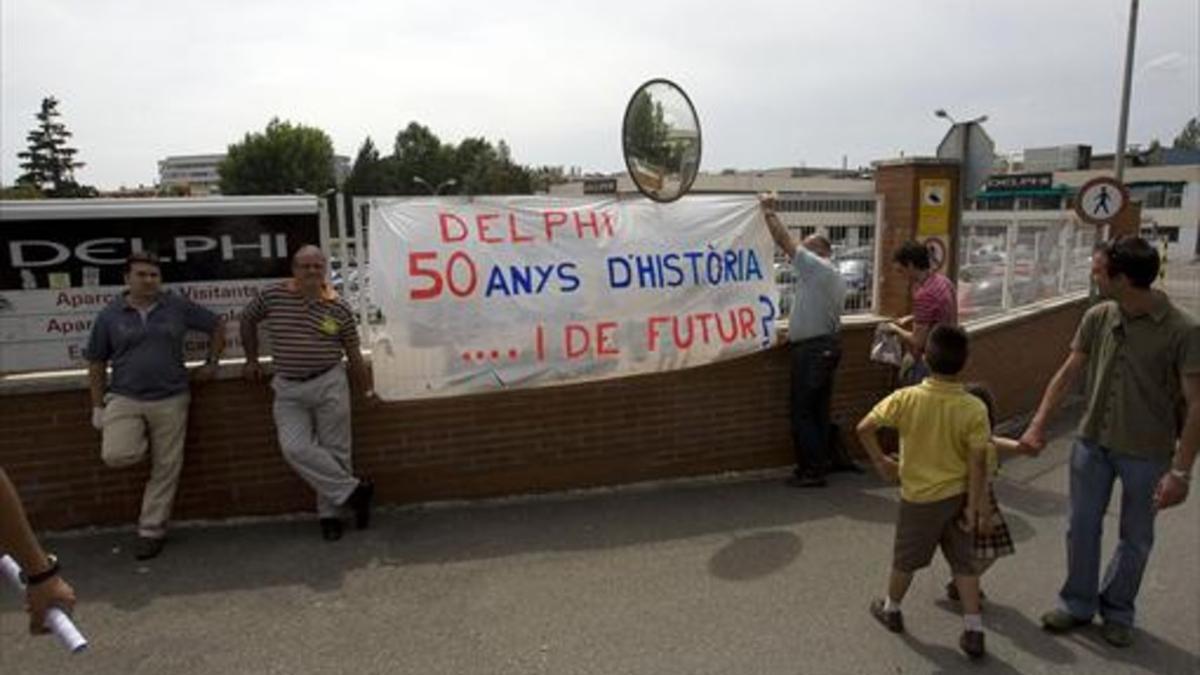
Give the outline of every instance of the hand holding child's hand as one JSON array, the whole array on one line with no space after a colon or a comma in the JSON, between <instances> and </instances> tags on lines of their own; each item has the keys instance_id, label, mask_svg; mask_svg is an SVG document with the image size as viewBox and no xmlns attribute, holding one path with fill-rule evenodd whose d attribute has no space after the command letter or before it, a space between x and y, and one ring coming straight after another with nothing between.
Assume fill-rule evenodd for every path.
<instances>
[{"instance_id":1,"label":"hand holding child's hand","mask_svg":"<svg viewBox=\"0 0 1200 675\"><path fill-rule=\"evenodd\" d=\"M979 512L976 519L976 533L985 536L991 536L995 531L995 526L992 512L990 508L986 508Z\"/></svg>"},{"instance_id":2,"label":"hand holding child's hand","mask_svg":"<svg viewBox=\"0 0 1200 675\"><path fill-rule=\"evenodd\" d=\"M974 532L977 519L977 515L975 510L968 507L963 510L958 522L959 527L965 532Z\"/></svg>"}]
</instances>

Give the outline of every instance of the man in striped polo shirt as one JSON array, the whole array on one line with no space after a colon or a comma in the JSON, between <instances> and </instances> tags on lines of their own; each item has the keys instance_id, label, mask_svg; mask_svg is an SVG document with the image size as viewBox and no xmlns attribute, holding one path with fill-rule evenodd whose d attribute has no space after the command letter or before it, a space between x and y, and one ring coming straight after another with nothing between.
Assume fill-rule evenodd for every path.
<instances>
[{"instance_id":1,"label":"man in striped polo shirt","mask_svg":"<svg viewBox=\"0 0 1200 675\"><path fill-rule=\"evenodd\" d=\"M274 375L271 384L275 394L273 413L282 454L295 471L315 490L322 534L328 542L342 538L341 512L344 506L353 510L358 529L368 527L374 488L370 481L353 476L351 456L351 396L342 354L346 355L353 380L364 396L371 399L370 376L362 358L353 311L327 284L327 260L319 248L310 245L301 248L293 258L293 279L263 290L242 312L240 333L246 357L244 376L253 382L263 377L258 360L257 326L264 321L270 343Z\"/></svg>"},{"instance_id":2,"label":"man in striped polo shirt","mask_svg":"<svg viewBox=\"0 0 1200 675\"><path fill-rule=\"evenodd\" d=\"M893 255L894 268L905 276L911 285L913 313L883 326L900 337L907 346L914 363L901 384L919 384L929 373L924 357L928 336L936 325L958 325L957 292L954 283L944 275L931 269L928 248L916 241L906 241Z\"/></svg>"}]
</instances>

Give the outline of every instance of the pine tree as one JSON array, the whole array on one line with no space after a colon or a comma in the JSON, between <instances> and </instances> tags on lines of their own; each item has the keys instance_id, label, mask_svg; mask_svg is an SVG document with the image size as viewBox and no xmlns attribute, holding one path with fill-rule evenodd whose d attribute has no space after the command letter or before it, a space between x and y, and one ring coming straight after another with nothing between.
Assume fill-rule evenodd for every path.
<instances>
[{"instance_id":1,"label":"pine tree","mask_svg":"<svg viewBox=\"0 0 1200 675\"><path fill-rule=\"evenodd\" d=\"M33 187L50 197L69 197L92 196L96 193L94 189L78 185L74 178L74 170L83 167L84 163L75 161L76 149L67 145L67 141L72 135L58 119L60 115L57 109L58 101L52 96L43 99L40 112L36 115L39 125L27 134L28 150L17 154L24 161L19 165L25 172L16 181L17 185Z\"/></svg>"}]
</instances>

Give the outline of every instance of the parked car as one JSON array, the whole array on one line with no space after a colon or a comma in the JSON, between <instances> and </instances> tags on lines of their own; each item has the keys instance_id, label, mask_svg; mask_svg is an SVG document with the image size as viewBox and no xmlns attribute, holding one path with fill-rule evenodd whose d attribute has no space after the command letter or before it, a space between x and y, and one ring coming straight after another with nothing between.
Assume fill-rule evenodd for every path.
<instances>
[{"instance_id":1,"label":"parked car","mask_svg":"<svg viewBox=\"0 0 1200 675\"><path fill-rule=\"evenodd\" d=\"M839 250L834 257L834 264L846 286L845 308L851 310L869 309L873 285L874 251L870 246Z\"/></svg>"}]
</instances>

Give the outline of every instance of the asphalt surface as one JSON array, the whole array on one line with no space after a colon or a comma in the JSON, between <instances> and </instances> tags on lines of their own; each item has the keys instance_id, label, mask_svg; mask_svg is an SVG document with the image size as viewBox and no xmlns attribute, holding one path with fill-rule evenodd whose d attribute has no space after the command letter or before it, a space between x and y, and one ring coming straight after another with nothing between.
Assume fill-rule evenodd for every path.
<instances>
[{"instance_id":1,"label":"asphalt surface","mask_svg":"<svg viewBox=\"0 0 1200 675\"><path fill-rule=\"evenodd\" d=\"M1063 543L1070 419L1063 419L1058 438L1041 457L1007 463L997 490L1017 541L1018 555L1002 560L984 579L989 657L971 665L956 648L961 622L953 605L943 598L944 561L918 576L904 606L908 631L903 637L888 633L867 614L868 601L883 591L889 564L897 491L870 476L838 475L826 489L800 490L783 485L780 474L761 474L532 499L381 511L372 527L331 544L320 540L315 522L307 518L184 526L175 530L164 556L143 565L130 558L131 530L72 533L49 536L81 598L76 617L92 642L89 652L70 657L50 638L28 638L18 601L8 593L0 603L0 673L238 674L243 673L597 674L640 673L1197 673L1200 666L1200 498L1159 516L1157 544L1140 594L1137 642L1123 651L1105 645L1096 626L1060 638L1042 632L1036 618L1053 603L1065 563ZM1119 490L1106 525L1106 552L1113 546Z\"/></svg>"}]
</instances>

